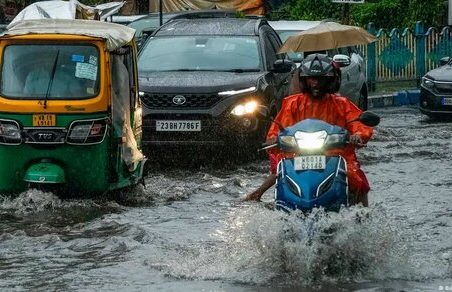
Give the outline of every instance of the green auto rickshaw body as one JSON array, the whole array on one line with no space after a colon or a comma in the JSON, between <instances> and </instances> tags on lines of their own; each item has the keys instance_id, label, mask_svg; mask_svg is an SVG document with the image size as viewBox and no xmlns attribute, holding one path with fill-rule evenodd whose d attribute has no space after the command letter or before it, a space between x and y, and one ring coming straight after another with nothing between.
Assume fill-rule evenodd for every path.
<instances>
[{"instance_id":1,"label":"green auto rickshaw body","mask_svg":"<svg viewBox=\"0 0 452 292\"><path fill-rule=\"evenodd\" d=\"M96 21L64 20L36 20L20 22L0 37L1 71L2 85L0 92L0 194L16 194L34 186L52 189L56 186L63 193L79 196L99 195L109 191L137 184L142 178L145 159L140 150L141 132L141 106L137 89L136 47L133 38L134 31L123 26ZM47 73L31 73L36 68ZM62 77L65 70L70 78Z\"/></svg>"}]
</instances>

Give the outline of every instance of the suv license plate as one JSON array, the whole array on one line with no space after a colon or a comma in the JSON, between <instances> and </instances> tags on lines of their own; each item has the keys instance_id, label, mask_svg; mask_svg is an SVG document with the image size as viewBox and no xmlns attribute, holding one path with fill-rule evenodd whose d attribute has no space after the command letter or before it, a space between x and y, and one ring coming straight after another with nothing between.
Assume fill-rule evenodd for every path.
<instances>
[{"instance_id":1,"label":"suv license plate","mask_svg":"<svg viewBox=\"0 0 452 292\"><path fill-rule=\"evenodd\" d=\"M295 157L294 160L294 169L297 170L320 170L325 169L326 165L326 156L322 155L316 155L314 156L303 156Z\"/></svg>"},{"instance_id":2,"label":"suv license plate","mask_svg":"<svg viewBox=\"0 0 452 292\"><path fill-rule=\"evenodd\" d=\"M201 131L201 121L199 120L157 120L156 123L156 131Z\"/></svg>"},{"instance_id":3,"label":"suv license plate","mask_svg":"<svg viewBox=\"0 0 452 292\"><path fill-rule=\"evenodd\" d=\"M452 98L443 98L442 103L442 105L446 105L448 106L452 105Z\"/></svg>"}]
</instances>

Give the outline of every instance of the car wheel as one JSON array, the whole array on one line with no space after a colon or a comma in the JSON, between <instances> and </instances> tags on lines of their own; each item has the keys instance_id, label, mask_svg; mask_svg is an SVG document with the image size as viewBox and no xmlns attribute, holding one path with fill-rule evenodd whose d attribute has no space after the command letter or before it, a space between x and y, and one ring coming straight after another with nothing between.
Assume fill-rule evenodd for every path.
<instances>
[{"instance_id":1,"label":"car wheel","mask_svg":"<svg viewBox=\"0 0 452 292\"><path fill-rule=\"evenodd\" d=\"M360 92L358 103L358 106L361 110L366 111L368 108L368 98L367 91L364 87Z\"/></svg>"}]
</instances>

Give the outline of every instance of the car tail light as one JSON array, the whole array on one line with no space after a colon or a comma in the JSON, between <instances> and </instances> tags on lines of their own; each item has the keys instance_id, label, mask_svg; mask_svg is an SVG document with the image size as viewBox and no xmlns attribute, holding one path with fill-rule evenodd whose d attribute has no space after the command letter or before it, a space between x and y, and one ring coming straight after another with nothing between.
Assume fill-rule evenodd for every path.
<instances>
[{"instance_id":1,"label":"car tail light","mask_svg":"<svg viewBox=\"0 0 452 292\"><path fill-rule=\"evenodd\" d=\"M16 145L21 144L22 140L21 131L19 124L17 122L10 120L0 120L0 144L5 144Z\"/></svg>"},{"instance_id":2,"label":"car tail light","mask_svg":"<svg viewBox=\"0 0 452 292\"><path fill-rule=\"evenodd\" d=\"M101 143L104 139L106 132L108 124L106 119L100 119L96 120L91 120L75 121L71 124L66 140L67 144L97 144Z\"/></svg>"}]
</instances>

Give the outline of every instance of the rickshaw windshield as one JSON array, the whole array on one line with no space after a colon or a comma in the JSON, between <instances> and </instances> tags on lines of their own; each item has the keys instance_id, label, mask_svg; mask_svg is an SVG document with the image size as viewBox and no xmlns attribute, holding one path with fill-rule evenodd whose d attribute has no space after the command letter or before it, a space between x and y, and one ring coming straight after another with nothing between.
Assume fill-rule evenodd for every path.
<instances>
[{"instance_id":1,"label":"rickshaw windshield","mask_svg":"<svg viewBox=\"0 0 452 292\"><path fill-rule=\"evenodd\" d=\"M98 50L95 46L89 45L32 44L19 44L15 45L9 45L4 49L1 75L0 94L6 98L15 99L39 99L44 98L52 100L65 99L83 99L92 97L97 95L99 91L99 54Z\"/></svg>"}]
</instances>

